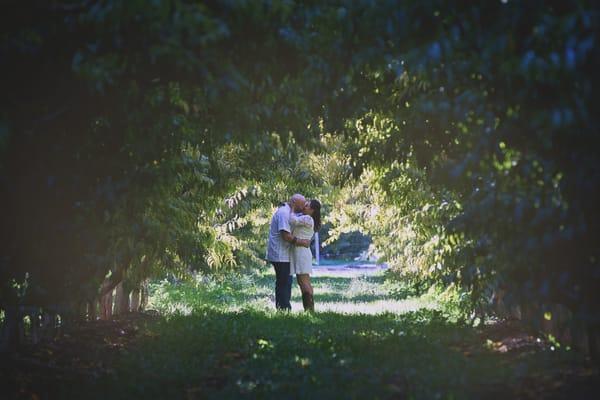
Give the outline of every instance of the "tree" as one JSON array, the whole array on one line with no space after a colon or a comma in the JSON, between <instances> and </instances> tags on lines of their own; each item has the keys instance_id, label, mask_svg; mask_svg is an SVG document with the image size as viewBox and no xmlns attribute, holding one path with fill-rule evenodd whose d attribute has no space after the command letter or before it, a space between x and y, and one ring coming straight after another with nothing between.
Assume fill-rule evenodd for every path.
<instances>
[{"instance_id":1,"label":"tree","mask_svg":"<svg viewBox=\"0 0 600 400\"><path fill-rule=\"evenodd\" d=\"M598 52L593 49L598 37L598 7L590 1L449 3L434 0L414 2L262 2L213 1L200 4L177 0L154 2L104 0L87 2L37 3L26 9L17 2L8 3L2 21L6 31L1 40L3 74L1 132L2 205L7 221L2 230L2 305L25 301L37 304L72 303L96 294L104 278L117 282L130 268L138 269L149 256L168 269L202 258L221 245L214 229L207 228L211 211L247 177L269 179L270 161L280 150L296 145L314 150L323 133L345 138L349 164L356 178L366 171L398 208L411 204L428 216L446 199L454 207L433 218L444 223L443 238L456 248L438 256L436 278L460 284L480 298L489 286L505 285L516 302L537 303L541 310L549 304L565 304L592 329L597 329L598 282L599 183L596 97ZM415 170L420 184L408 183L401 187L432 194L437 202L423 212L424 199L396 196L394 187ZM238 151L257 151L262 157L226 165L218 158ZM415 225L433 227L432 222L413 218ZM429 234L423 232L414 243L424 243Z\"/></svg>"}]
</instances>

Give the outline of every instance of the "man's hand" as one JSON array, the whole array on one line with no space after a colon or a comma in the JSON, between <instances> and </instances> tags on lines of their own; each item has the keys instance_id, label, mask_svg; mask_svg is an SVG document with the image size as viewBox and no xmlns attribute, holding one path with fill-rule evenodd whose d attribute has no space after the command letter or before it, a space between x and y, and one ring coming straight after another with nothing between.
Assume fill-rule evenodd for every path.
<instances>
[{"instance_id":1,"label":"man's hand","mask_svg":"<svg viewBox=\"0 0 600 400\"><path fill-rule=\"evenodd\" d=\"M310 243L311 241L307 239L297 239L296 241L296 245L308 248L310 247Z\"/></svg>"}]
</instances>

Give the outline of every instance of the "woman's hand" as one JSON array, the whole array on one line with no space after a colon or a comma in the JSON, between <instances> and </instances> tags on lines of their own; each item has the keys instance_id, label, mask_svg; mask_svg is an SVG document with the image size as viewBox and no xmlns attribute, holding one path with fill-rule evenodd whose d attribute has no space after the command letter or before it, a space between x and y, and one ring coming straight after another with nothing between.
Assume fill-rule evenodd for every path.
<instances>
[{"instance_id":1,"label":"woman's hand","mask_svg":"<svg viewBox=\"0 0 600 400\"><path fill-rule=\"evenodd\" d=\"M307 239L299 239L295 237L290 233L286 231L281 231L282 236L283 240L284 240L296 246L299 246L309 248L311 240Z\"/></svg>"}]
</instances>

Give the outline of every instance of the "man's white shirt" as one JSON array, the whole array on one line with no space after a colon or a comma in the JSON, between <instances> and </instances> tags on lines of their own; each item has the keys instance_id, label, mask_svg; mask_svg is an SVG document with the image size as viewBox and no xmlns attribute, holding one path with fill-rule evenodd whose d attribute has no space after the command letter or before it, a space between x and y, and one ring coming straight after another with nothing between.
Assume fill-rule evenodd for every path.
<instances>
[{"instance_id":1,"label":"man's white shirt","mask_svg":"<svg viewBox=\"0 0 600 400\"><path fill-rule=\"evenodd\" d=\"M270 228L266 257L267 261L276 262L290 262L290 250L291 244L282 239L281 231L285 231L291 233L290 220L289 222L290 207L287 203L277 209L272 218Z\"/></svg>"}]
</instances>

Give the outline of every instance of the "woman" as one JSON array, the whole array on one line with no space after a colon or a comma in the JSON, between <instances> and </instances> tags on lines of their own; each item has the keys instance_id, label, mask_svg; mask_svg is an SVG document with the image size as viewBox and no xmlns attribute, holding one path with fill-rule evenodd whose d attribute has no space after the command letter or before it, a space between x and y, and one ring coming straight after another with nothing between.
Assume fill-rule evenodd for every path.
<instances>
[{"instance_id":1,"label":"woman","mask_svg":"<svg viewBox=\"0 0 600 400\"><path fill-rule=\"evenodd\" d=\"M310 280L310 274L312 271L312 254L310 248L298 246L294 246L290 253L290 275L296 274L297 280L301 290L304 309L306 311L314 311L313 289ZM298 239L306 239L311 240L315 232L319 230L321 223L321 218L320 213L321 205L319 201L313 199L307 202L303 209L303 215L297 216L290 212L290 225L292 229L292 234L294 238L294 242Z\"/></svg>"}]
</instances>

